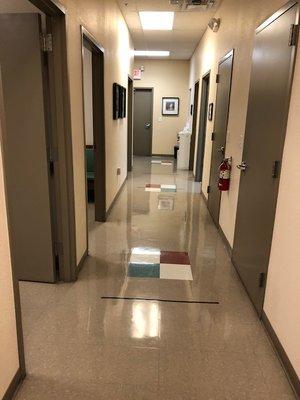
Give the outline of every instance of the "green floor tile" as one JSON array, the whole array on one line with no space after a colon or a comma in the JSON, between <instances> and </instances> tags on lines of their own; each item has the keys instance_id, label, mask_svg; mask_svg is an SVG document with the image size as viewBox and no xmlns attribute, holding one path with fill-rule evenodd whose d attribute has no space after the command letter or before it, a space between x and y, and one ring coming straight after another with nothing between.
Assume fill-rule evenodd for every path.
<instances>
[{"instance_id":1,"label":"green floor tile","mask_svg":"<svg viewBox=\"0 0 300 400\"><path fill-rule=\"evenodd\" d=\"M131 277L156 278L159 278L160 274L160 264L144 264L130 263L128 267L128 276Z\"/></svg>"}]
</instances>

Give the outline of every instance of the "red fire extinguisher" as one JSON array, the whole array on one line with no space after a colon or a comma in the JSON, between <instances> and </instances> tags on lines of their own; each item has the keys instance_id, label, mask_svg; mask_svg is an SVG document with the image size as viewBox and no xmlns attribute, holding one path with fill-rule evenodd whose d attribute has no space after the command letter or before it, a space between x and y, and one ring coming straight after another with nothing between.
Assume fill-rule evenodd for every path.
<instances>
[{"instance_id":1,"label":"red fire extinguisher","mask_svg":"<svg viewBox=\"0 0 300 400\"><path fill-rule=\"evenodd\" d=\"M230 186L231 162L230 164L230 158L227 158L223 160L219 167L219 178L218 187L220 191L228 191Z\"/></svg>"}]
</instances>

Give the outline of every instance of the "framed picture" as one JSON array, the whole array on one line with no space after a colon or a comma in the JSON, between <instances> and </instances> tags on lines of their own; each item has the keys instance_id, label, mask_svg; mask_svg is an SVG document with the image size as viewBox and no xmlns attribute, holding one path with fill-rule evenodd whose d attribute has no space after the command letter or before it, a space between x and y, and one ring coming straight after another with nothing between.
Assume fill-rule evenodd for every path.
<instances>
[{"instance_id":1,"label":"framed picture","mask_svg":"<svg viewBox=\"0 0 300 400\"><path fill-rule=\"evenodd\" d=\"M163 97L162 100L162 115L167 116L178 116L179 114L179 103L180 101L178 97Z\"/></svg>"},{"instance_id":2,"label":"framed picture","mask_svg":"<svg viewBox=\"0 0 300 400\"><path fill-rule=\"evenodd\" d=\"M212 103L210 103L208 109L208 120L211 121L213 120L213 118L214 104Z\"/></svg>"},{"instance_id":3,"label":"framed picture","mask_svg":"<svg viewBox=\"0 0 300 400\"><path fill-rule=\"evenodd\" d=\"M116 83L114 83L113 86L113 119L116 120L120 117L119 110L120 112L120 86Z\"/></svg>"},{"instance_id":4,"label":"framed picture","mask_svg":"<svg viewBox=\"0 0 300 400\"><path fill-rule=\"evenodd\" d=\"M120 85L114 82L113 87L113 119L116 120L121 118L121 119L126 117L126 88L125 88Z\"/></svg>"}]
</instances>

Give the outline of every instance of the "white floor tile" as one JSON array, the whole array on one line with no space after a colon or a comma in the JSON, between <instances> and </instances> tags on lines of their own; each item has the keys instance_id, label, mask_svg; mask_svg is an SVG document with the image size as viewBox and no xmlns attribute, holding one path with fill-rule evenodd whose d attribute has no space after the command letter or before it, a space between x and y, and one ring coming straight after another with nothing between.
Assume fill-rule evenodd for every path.
<instances>
[{"instance_id":1,"label":"white floor tile","mask_svg":"<svg viewBox=\"0 0 300 400\"><path fill-rule=\"evenodd\" d=\"M160 255L158 254L131 254L130 261L130 263L150 264L159 264L160 262Z\"/></svg>"},{"instance_id":2,"label":"white floor tile","mask_svg":"<svg viewBox=\"0 0 300 400\"><path fill-rule=\"evenodd\" d=\"M160 264L160 279L165 279L186 280L193 280L193 278L190 265L172 264Z\"/></svg>"},{"instance_id":3,"label":"white floor tile","mask_svg":"<svg viewBox=\"0 0 300 400\"><path fill-rule=\"evenodd\" d=\"M161 188L145 188L145 191L148 192L161 192Z\"/></svg>"},{"instance_id":4,"label":"white floor tile","mask_svg":"<svg viewBox=\"0 0 300 400\"><path fill-rule=\"evenodd\" d=\"M162 184L161 187L161 189L175 189L176 191L176 185L170 185Z\"/></svg>"}]
</instances>

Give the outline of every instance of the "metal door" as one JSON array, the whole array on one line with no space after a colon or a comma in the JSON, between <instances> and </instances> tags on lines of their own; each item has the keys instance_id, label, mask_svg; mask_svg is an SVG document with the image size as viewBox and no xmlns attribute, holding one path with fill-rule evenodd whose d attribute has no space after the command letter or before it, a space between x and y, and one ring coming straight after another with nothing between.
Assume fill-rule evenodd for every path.
<instances>
[{"instance_id":1,"label":"metal door","mask_svg":"<svg viewBox=\"0 0 300 400\"><path fill-rule=\"evenodd\" d=\"M278 191L280 170L286 129L295 50L294 35L295 30L291 29L297 22L298 6L294 2L290 2L286 7L269 19L257 29L252 62L252 70L243 158L243 162L238 166L241 170L241 175L233 255L233 261L250 296L258 312L261 313L265 290L265 284L270 252Z\"/></svg>"},{"instance_id":2,"label":"metal door","mask_svg":"<svg viewBox=\"0 0 300 400\"><path fill-rule=\"evenodd\" d=\"M23 280L50 282L54 282L56 278L52 236L52 226L50 205L49 172L47 151L46 124L44 101L43 70L43 60L41 46L41 18L39 14L1 14L0 19L0 64L2 72L4 105L6 132L4 143L4 160L7 184L8 208L10 224L12 253L15 271L17 278Z\"/></svg>"},{"instance_id":3,"label":"metal door","mask_svg":"<svg viewBox=\"0 0 300 400\"><path fill-rule=\"evenodd\" d=\"M152 112L153 96L152 89L134 89L134 121L133 144L133 154L139 156L152 156Z\"/></svg>"},{"instance_id":4,"label":"metal door","mask_svg":"<svg viewBox=\"0 0 300 400\"><path fill-rule=\"evenodd\" d=\"M208 192L208 207L211 215L216 225L219 225L219 218L221 194L218 188L219 172L219 166L224 158L226 142L228 120L231 88L233 61L233 50L220 61L219 66L217 79L218 83L217 92L215 117L214 130L212 134L212 140L213 140L211 161L210 178Z\"/></svg>"},{"instance_id":5,"label":"metal door","mask_svg":"<svg viewBox=\"0 0 300 400\"><path fill-rule=\"evenodd\" d=\"M201 98L201 102L199 122L198 142L197 151L196 171L195 178L195 182L202 182L203 168L204 154L205 148L206 134L208 114L209 89L210 83L210 73L209 73L203 77L202 81Z\"/></svg>"},{"instance_id":6,"label":"metal door","mask_svg":"<svg viewBox=\"0 0 300 400\"><path fill-rule=\"evenodd\" d=\"M194 165L194 159L195 147L196 131L197 125L198 109L199 85L199 81L195 82L194 91L193 112L192 134L191 137L190 151L189 160L189 170L193 171Z\"/></svg>"}]
</instances>

